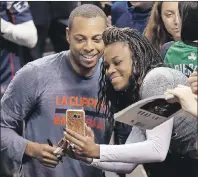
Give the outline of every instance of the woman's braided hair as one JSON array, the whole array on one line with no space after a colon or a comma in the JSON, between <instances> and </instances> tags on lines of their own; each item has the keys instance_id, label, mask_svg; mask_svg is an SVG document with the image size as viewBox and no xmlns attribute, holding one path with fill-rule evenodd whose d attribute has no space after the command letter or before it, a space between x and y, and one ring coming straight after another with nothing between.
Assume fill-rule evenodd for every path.
<instances>
[{"instance_id":1,"label":"woman's braided hair","mask_svg":"<svg viewBox=\"0 0 198 177\"><path fill-rule=\"evenodd\" d=\"M104 102L105 108L104 114L106 118L111 117L116 112L139 100L139 88L145 76L149 70L158 66L163 66L163 60L156 50L148 40L148 39L141 34L137 30L129 28L125 28L109 27L104 32L102 37L105 45L106 46L115 42L122 42L127 43L132 53L132 57L133 63L131 75L129 82L129 86L125 90L119 91L115 91L111 83L105 74L106 70L102 62L101 68L101 72L99 80L99 84L98 101L96 109L98 113L99 113Z\"/></svg>"}]
</instances>

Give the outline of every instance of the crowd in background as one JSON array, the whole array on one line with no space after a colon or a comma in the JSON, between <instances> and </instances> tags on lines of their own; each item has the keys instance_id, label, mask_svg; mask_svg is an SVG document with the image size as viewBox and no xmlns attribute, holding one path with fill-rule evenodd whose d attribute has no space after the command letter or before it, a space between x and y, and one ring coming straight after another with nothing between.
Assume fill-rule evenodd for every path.
<instances>
[{"instance_id":1,"label":"crowd in background","mask_svg":"<svg viewBox=\"0 0 198 177\"><path fill-rule=\"evenodd\" d=\"M8 2L2 1L0 5L1 23L0 46L0 81L2 101L1 124L2 133L1 138L2 143L1 150L1 168L0 176L4 177L13 176L23 169L28 173L20 175L27 177L29 173L39 177L38 173L49 174L59 177L65 173L63 164L58 164L59 172L45 169L37 164L36 158L43 166L52 167L56 161L50 154L43 157L39 149L44 151L48 148L43 141L51 127L47 122L43 135L38 135L36 131L40 133L46 122L39 117L49 116L46 111L54 108L54 101L47 98L49 96L56 96L56 106L67 105L67 93L71 99L73 95L84 98L94 98L98 100L98 104L88 110L90 118L95 116L95 108L100 114L103 100L108 109L102 117L98 116L95 121L104 122L105 130L92 126L93 131L87 130L92 138L88 141L76 136L70 132L65 132L65 137L75 142L74 137L86 144L79 149L92 157L91 165L87 165L89 158L78 158L77 154L70 157L87 163L82 163L71 159L63 162L70 166L67 174L72 177L89 177L106 175L100 169L115 172L121 177L134 170L138 164L143 164L148 177L194 177L198 176L197 147L197 101L198 87L197 83L198 41L198 2L156 1L115 1L111 2L89 1L31 1L27 2L23 1ZM151 96L165 93L174 94L184 112L165 124L160 125L158 129L143 132L137 128L112 120L113 114L142 99ZM37 149L36 154L30 154L31 150L24 149L28 143L27 139L43 144L32 145L30 149ZM58 136L51 138L56 145L64 131L57 128L53 132ZM105 146L100 144L108 144L111 136L114 131L114 148ZM119 84L114 83L113 78L117 74L123 77ZM125 58L125 63L120 59L111 60L115 50L120 58ZM93 57L105 59L102 61L98 60L92 65ZM64 58L71 58L71 63L63 62ZM33 157L32 164L28 167L29 157ZM97 24L85 20L94 18ZM100 146L100 152L89 147L98 147ZM88 38L96 31L97 35L91 37L89 42ZM96 145L92 143L94 131ZM118 42L127 43L127 47L122 45ZM61 113L60 109L56 108L56 113ZM49 149L48 153L52 153L54 149ZM22 150L27 155L22 157ZM78 6L86 8L78 10ZM67 77L63 74L59 77L64 70ZM21 136L15 136L12 132L16 133ZM62 65L68 65L63 70ZM78 78L79 72L83 77ZM83 48L83 43L87 40L86 44ZM97 159L103 159L103 161L98 162ZM83 57L88 60L83 62ZM26 139L21 139L22 134ZM19 142L13 141L14 137ZM39 173L34 172L38 168ZM81 147L77 142L76 146ZM161 67L157 72L157 67ZM156 146L151 146L153 142ZM127 145L128 149L124 149Z\"/></svg>"}]
</instances>

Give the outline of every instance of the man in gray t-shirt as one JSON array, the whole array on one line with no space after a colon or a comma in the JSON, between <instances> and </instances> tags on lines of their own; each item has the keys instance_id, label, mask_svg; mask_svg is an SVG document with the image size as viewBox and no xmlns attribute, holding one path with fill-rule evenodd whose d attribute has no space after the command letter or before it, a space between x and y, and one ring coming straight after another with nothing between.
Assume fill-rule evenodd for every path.
<instances>
[{"instance_id":1,"label":"man in gray t-shirt","mask_svg":"<svg viewBox=\"0 0 198 177\"><path fill-rule=\"evenodd\" d=\"M86 122L94 131L97 143L101 144L108 143L112 131L113 125L107 126L110 124L104 119L102 114L96 116L95 111L97 102L98 84L98 80L100 73L100 66L101 62L99 59L103 55L104 44L102 38L102 34L106 27L106 17L102 10L95 6L86 4L78 7L70 14L69 23L69 29L67 29L67 39L70 44L70 50L45 57L29 63L20 70L18 72L8 87L1 101L1 152L14 161L23 165L20 171L22 176L27 177L93 177L102 177L102 171L94 167L88 166L80 161L74 160L68 157L63 158L63 163L58 164L58 158L52 153L57 147L52 147L47 144L47 139L50 139L55 145L63 136L63 129L65 126L65 116L66 110L70 108L77 109L84 108L86 115ZM16 133L23 131L20 126L23 121L24 123L23 137Z\"/></svg>"}]
</instances>

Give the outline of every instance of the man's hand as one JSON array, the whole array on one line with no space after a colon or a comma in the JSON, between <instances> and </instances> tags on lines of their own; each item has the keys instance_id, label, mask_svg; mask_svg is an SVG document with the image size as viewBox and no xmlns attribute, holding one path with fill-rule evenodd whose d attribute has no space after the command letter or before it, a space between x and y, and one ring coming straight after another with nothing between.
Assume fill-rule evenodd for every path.
<instances>
[{"instance_id":1,"label":"man's hand","mask_svg":"<svg viewBox=\"0 0 198 177\"><path fill-rule=\"evenodd\" d=\"M52 146L54 147L47 145L49 144L42 144L31 142L30 141L27 145L25 150L25 154L33 158L35 158L42 164L47 167L53 168L56 167L59 162L58 158L53 153L56 149L57 147ZM58 152L57 155L59 155L63 156L65 155L61 152Z\"/></svg>"},{"instance_id":2,"label":"man's hand","mask_svg":"<svg viewBox=\"0 0 198 177\"><path fill-rule=\"evenodd\" d=\"M188 79L188 83L189 82L193 93L198 95L198 73L197 72L193 72Z\"/></svg>"}]
</instances>

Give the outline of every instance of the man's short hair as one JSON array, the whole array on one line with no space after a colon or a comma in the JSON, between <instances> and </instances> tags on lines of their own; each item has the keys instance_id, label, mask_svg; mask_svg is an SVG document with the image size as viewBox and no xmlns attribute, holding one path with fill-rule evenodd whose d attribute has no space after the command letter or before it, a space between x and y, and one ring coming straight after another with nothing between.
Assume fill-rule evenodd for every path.
<instances>
[{"instance_id":1,"label":"man's short hair","mask_svg":"<svg viewBox=\"0 0 198 177\"><path fill-rule=\"evenodd\" d=\"M76 7L71 13L69 17L68 26L70 28L72 27L73 19L76 17L82 17L89 18L100 17L104 19L106 24L107 24L107 18L104 12L103 11L103 10L96 6L91 4L83 4L83 5Z\"/></svg>"}]
</instances>

